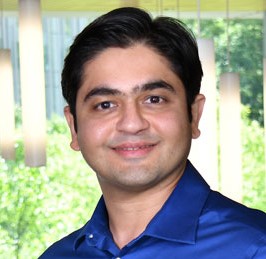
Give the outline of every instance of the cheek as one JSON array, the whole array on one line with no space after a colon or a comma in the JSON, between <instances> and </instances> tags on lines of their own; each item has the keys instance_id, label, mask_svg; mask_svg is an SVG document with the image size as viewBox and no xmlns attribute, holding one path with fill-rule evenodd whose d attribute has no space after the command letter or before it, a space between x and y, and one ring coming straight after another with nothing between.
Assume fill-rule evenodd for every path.
<instances>
[{"instance_id":1,"label":"cheek","mask_svg":"<svg viewBox=\"0 0 266 259\"><path fill-rule=\"evenodd\" d=\"M79 127L78 134L78 140L81 148L83 148L87 149L91 147L95 147L100 146L104 143L105 143L112 131L111 126L108 122L104 121L92 120L83 120L82 125L83 126Z\"/></svg>"},{"instance_id":2,"label":"cheek","mask_svg":"<svg viewBox=\"0 0 266 259\"><path fill-rule=\"evenodd\" d=\"M173 142L180 139L191 137L191 127L189 122L186 116L183 116L177 113L170 112L161 115L159 114L153 119L151 124L154 129L166 138L170 138Z\"/></svg>"}]
</instances>

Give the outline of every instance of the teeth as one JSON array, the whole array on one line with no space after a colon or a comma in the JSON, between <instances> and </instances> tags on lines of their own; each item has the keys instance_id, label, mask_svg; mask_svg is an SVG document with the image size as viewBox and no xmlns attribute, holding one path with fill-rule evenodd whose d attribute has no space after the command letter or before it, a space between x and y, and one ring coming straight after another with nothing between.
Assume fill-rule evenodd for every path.
<instances>
[{"instance_id":1,"label":"teeth","mask_svg":"<svg viewBox=\"0 0 266 259\"><path fill-rule=\"evenodd\" d=\"M135 151L141 149L147 148L151 146L143 146L141 147L132 147L122 148L118 148L118 150L129 151Z\"/></svg>"},{"instance_id":2,"label":"teeth","mask_svg":"<svg viewBox=\"0 0 266 259\"><path fill-rule=\"evenodd\" d=\"M141 148L137 147L130 147L128 148L122 148L119 150L128 151L135 151Z\"/></svg>"}]
</instances>

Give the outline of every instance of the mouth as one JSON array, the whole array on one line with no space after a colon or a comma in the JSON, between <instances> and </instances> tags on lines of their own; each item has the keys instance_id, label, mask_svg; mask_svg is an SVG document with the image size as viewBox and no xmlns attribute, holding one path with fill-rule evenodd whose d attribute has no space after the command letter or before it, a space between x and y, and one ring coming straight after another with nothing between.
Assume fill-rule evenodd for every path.
<instances>
[{"instance_id":1,"label":"mouth","mask_svg":"<svg viewBox=\"0 0 266 259\"><path fill-rule=\"evenodd\" d=\"M113 147L112 149L118 154L123 157L130 158L139 158L147 156L155 147L157 144L138 143L125 143L127 144L123 144Z\"/></svg>"},{"instance_id":2,"label":"mouth","mask_svg":"<svg viewBox=\"0 0 266 259\"><path fill-rule=\"evenodd\" d=\"M115 147L114 150L121 151L119 150L124 151L134 151L146 149L150 148L155 146L155 144L148 144L150 145L135 146L131 146L119 147Z\"/></svg>"}]
</instances>

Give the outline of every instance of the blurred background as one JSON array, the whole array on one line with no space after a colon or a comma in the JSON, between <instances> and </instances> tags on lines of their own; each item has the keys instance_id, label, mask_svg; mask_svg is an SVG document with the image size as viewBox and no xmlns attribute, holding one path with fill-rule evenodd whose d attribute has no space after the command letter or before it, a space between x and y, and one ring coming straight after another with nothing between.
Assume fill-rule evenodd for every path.
<instances>
[{"instance_id":1,"label":"blurred background","mask_svg":"<svg viewBox=\"0 0 266 259\"><path fill-rule=\"evenodd\" d=\"M212 188L246 205L266 211L265 122L266 52L266 0L219 0L215 1L207 0L107 0L0 0L0 210L0 256L8 258L37 258L45 248L55 241L85 224L93 211L101 193L94 173L85 163L80 154L71 150L69 146L70 136L63 115L63 107L66 105L61 93L61 72L65 56L76 35L89 23L100 15L117 7L128 6L140 7L150 12L152 16L170 16L180 19L194 34L198 41L200 57L204 72L201 92L207 96L205 111L200 127L202 134L198 140L193 141L190 159L199 170Z\"/></svg>"}]
</instances>

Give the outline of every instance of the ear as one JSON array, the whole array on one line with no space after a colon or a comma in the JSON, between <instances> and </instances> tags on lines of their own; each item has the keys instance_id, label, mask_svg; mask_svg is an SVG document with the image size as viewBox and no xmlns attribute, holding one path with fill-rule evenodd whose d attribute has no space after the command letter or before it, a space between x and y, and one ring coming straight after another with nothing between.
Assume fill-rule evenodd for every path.
<instances>
[{"instance_id":1,"label":"ear","mask_svg":"<svg viewBox=\"0 0 266 259\"><path fill-rule=\"evenodd\" d=\"M192 138L195 139L199 137L201 132L200 132L199 128L199 124L205 102L205 96L201 94L198 94L195 99L191 107L192 119L191 124L192 134Z\"/></svg>"},{"instance_id":2,"label":"ear","mask_svg":"<svg viewBox=\"0 0 266 259\"><path fill-rule=\"evenodd\" d=\"M69 128L70 128L71 136L72 139L70 145L73 150L77 151L81 150L80 149L78 142L77 133L75 129L74 119L73 115L70 111L70 107L68 106L67 105L64 109L64 114L68 124Z\"/></svg>"}]
</instances>

